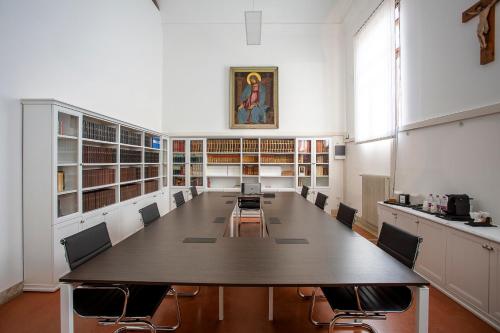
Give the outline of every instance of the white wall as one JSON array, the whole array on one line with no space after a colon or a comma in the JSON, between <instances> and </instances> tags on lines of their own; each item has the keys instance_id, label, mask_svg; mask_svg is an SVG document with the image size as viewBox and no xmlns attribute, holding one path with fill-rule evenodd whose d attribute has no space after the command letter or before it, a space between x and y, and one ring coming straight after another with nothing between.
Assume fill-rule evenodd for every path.
<instances>
[{"instance_id":1,"label":"white wall","mask_svg":"<svg viewBox=\"0 0 500 333\"><path fill-rule=\"evenodd\" d=\"M402 5L402 62L404 90L404 100L403 119L405 124L434 117L499 103L500 99L500 59L483 67L479 63L479 46L475 34L478 18L465 24L461 24L461 13L472 4L466 0L445 0L437 2L429 0L403 0ZM497 224L500 219L500 208L497 201L500 196L500 177L498 173L500 162L500 114L465 121L463 126L455 123L411 131L408 136L404 133L400 134L397 162L396 188L405 192L422 194L433 193L467 193L474 197L474 208L490 211ZM496 36L500 32L497 24Z\"/></svg>"},{"instance_id":2,"label":"white wall","mask_svg":"<svg viewBox=\"0 0 500 333\"><path fill-rule=\"evenodd\" d=\"M403 125L439 116L490 105L500 102L500 62L497 55L496 61L485 66L480 66L480 49L476 34L478 17L465 24L461 22L461 13L473 4L468 0L444 0L440 1L424 0L402 0L401 15L403 106L402 121ZM500 24L496 24L497 43L500 30Z\"/></svg>"},{"instance_id":3,"label":"white wall","mask_svg":"<svg viewBox=\"0 0 500 333\"><path fill-rule=\"evenodd\" d=\"M361 174L366 174L390 176L391 168L391 152L392 140L384 140L377 142L360 144L348 143L346 149L346 158L344 172L344 199L345 203L357 209L362 215L362 197ZM380 2L380 0L354 0L352 6L347 14L343 23L344 44L345 54L345 67L346 73L345 84L347 123L347 132L352 139L354 135L354 80L353 47L353 36L374 10Z\"/></svg>"},{"instance_id":4,"label":"white wall","mask_svg":"<svg viewBox=\"0 0 500 333\"><path fill-rule=\"evenodd\" d=\"M262 46L247 46L245 36L244 11L252 8L252 1L244 0L208 2L199 0L189 1L164 0L161 4L163 16L165 65L164 70L164 122L163 127L166 132L177 134L190 134L213 133L240 135L271 134L327 134L343 132L345 120L344 109L344 73L341 26L336 23L347 9L349 1L319 1L313 5L304 0L284 1L255 1L255 9L263 9ZM229 130L229 66L279 66L279 130Z\"/></svg>"},{"instance_id":5,"label":"white wall","mask_svg":"<svg viewBox=\"0 0 500 333\"><path fill-rule=\"evenodd\" d=\"M75 1L53 0L38 1L28 0L24 1L0 1L0 74L0 201L0 291L22 281L21 140L21 98L54 98L101 113L157 130L161 129L162 32L160 15L151 1L123 0L81 0Z\"/></svg>"}]
</instances>

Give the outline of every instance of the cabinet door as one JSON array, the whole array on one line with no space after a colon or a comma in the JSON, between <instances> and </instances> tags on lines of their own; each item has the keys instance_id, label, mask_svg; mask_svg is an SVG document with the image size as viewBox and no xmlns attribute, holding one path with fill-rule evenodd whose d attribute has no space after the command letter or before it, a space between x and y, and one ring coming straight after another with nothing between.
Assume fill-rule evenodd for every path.
<instances>
[{"instance_id":1,"label":"cabinet door","mask_svg":"<svg viewBox=\"0 0 500 333\"><path fill-rule=\"evenodd\" d=\"M111 210L107 213L106 211L105 220L108 230L112 244L114 245L119 242L123 239L122 226L122 220L121 207Z\"/></svg>"},{"instance_id":2,"label":"cabinet door","mask_svg":"<svg viewBox=\"0 0 500 333\"><path fill-rule=\"evenodd\" d=\"M313 163L314 185L315 188L330 188L330 139L326 138L324 139L315 139L313 149Z\"/></svg>"},{"instance_id":3,"label":"cabinet door","mask_svg":"<svg viewBox=\"0 0 500 333\"><path fill-rule=\"evenodd\" d=\"M446 248L446 288L458 297L462 299L466 302L484 311L488 311L489 276L490 256L490 252L483 247L487 242L480 238L451 229L448 233Z\"/></svg>"},{"instance_id":4,"label":"cabinet door","mask_svg":"<svg viewBox=\"0 0 500 333\"><path fill-rule=\"evenodd\" d=\"M436 223L422 219L419 219L418 230L418 235L423 238L416 264L416 271L438 285L444 286L445 280L445 265L446 243L446 228Z\"/></svg>"},{"instance_id":5,"label":"cabinet door","mask_svg":"<svg viewBox=\"0 0 500 333\"><path fill-rule=\"evenodd\" d=\"M77 218L56 225L53 227L54 235L53 241L54 265L54 272L53 277L54 283L57 283L58 279L70 271L69 266L66 259L65 250L64 246L59 241L64 238L75 234L79 232L81 222L81 218Z\"/></svg>"},{"instance_id":6,"label":"cabinet door","mask_svg":"<svg viewBox=\"0 0 500 333\"><path fill-rule=\"evenodd\" d=\"M99 224L103 222L105 222L105 217L107 213L105 212L103 213L101 213L94 215L86 217L83 219L83 223L81 223L80 231L85 230L89 228Z\"/></svg>"},{"instance_id":7,"label":"cabinet door","mask_svg":"<svg viewBox=\"0 0 500 333\"><path fill-rule=\"evenodd\" d=\"M191 139L189 145L189 186L204 187L204 151L205 143L203 139Z\"/></svg>"},{"instance_id":8,"label":"cabinet door","mask_svg":"<svg viewBox=\"0 0 500 333\"><path fill-rule=\"evenodd\" d=\"M388 208L384 206L378 205L378 231L380 235L380 230L384 222L387 223L394 225L396 224L395 215L396 214L393 209Z\"/></svg>"},{"instance_id":9,"label":"cabinet door","mask_svg":"<svg viewBox=\"0 0 500 333\"><path fill-rule=\"evenodd\" d=\"M396 226L404 230L413 235L417 235L418 231L418 219L416 216L408 214L401 212L398 211L396 217Z\"/></svg>"},{"instance_id":10,"label":"cabinet door","mask_svg":"<svg viewBox=\"0 0 500 333\"><path fill-rule=\"evenodd\" d=\"M158 196L156 199L156 200L161 217L169 212L169 207L170 205L168 193L167 191L162 191Z\"/></svg>"},{"instance_id":11,"label":"cabinet door","mask_svg":"<svg viewBox=\"0 0 500 333\"><path fill-rule=\"evenodd\" d=\"M142 221L140 216L139 209L143 207L143 203L145 207L147 205L142 202L145 200L139 200L134 200L129 204L124 206L120 208L121 214L121 226L122 238L125 239L139 230L143 227Z\"/></svg>"},{"instance_id":12,"label":"cabinet door","mask_svg":"<svg viewBox=\"0 0 500 333\"><path fill-rule=\"evenodd\" d=\"M188 176L186 167L188 163L187 158L187 140L181 139L171 139L172 149L172 179L172 187L182 187L187 186L187 178Z\"/></svg>"},{"instance_id":13,"label":"cabinet door","mask_svg":"<svg viewBox=\"0 0 500 333\"><path fill-rule=\"evenodd\" d=\"M312 152L313 140L308 138L306 139L297 139L296 145L297 149L297 189L299 194L301 192L302 186L306 186L312 189L313 185L313 173L312 162L313 156ZM311 190L308 194L308 196L311 195Z\"/></svg>"},{"instance_id":14,"label":"cabinet door","mask_svg":"<svg viewBox=\"0 0 500 333\"><path fill-rule=\"evenodd\" d=\"M491 243L490 258L490 286L489 297L490 305L489 310L490 314L500 321L500 244L495 243Z\"/></svg>"}]
</instances>

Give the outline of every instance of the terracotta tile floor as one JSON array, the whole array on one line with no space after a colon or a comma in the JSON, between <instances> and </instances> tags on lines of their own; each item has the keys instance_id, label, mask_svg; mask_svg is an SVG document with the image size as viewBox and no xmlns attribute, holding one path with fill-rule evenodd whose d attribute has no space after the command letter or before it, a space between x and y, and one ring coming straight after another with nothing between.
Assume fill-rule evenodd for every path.
<instances>
[{"instance_id":1,"label":"terracotta tile floor","mask_svg":"<svg viewBox=\"0 0 500 333\"><path fill-rule=\"evenodd\" d=\"M308 322L308 302L297 297L295 288L275 288L275 320L271 322L267 321L267 288L225 288L225 321L218 321L218 293L216 287L203 287L196 298L180 298L183 323L178 332L285 332L327 332L326 328L317 329ZM27 292L0 307L0 333L32 333L59 332L59 293L41 293ZM430 333L492 333L497 331L434 288L430 290ZM372 322L380 333L399 333L414 332L415 323L414 308L405 313L390 315L387 321ZM113 332L114 328L98 326L95 320L75 318L75 332ZM154 317L155 322L161 324L169 324L174 318L173 300L167 297ZM323 318L330 318L331 312L327 303L321 302L318 314ZM359 330L344 330L338 332L362 332ZM360 230L361 234L372 237Z\"/></svg>"}]
</instances>

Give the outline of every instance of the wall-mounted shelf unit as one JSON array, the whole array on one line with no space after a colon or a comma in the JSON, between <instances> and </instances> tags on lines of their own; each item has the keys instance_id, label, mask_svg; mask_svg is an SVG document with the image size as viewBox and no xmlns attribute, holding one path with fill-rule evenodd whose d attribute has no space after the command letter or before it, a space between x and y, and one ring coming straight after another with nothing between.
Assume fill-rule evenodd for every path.
<instances>
[{"instance_id":1,"label":"wall-mounted shelf unit","mask_svg":"<svg viewBox=\"0 0 500 333\"><path fill-rule=\"evenodd\" d=\"M64 103L53 100L23 100L23 202L25 290L49 291L57 289L59 277L68 271L63 249L58 240L101 222L106 222L113 243L119 242L142 226L138 212L142 205L156 201L164 215L169 209L167 173L168 163L168 139L161 134Z\"/></svg>"}]
</instances>

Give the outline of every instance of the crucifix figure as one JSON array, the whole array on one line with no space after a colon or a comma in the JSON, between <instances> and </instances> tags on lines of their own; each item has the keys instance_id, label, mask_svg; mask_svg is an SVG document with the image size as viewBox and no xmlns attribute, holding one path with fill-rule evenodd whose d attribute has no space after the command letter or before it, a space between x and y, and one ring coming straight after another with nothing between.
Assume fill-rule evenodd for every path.
<instances>
[{"instance_id":1,"label":"crucifix figure","mask_svg":"<svg viewBox=\"0 0 500 333\"><path fill-rule=\"evenodd\" d=\"M484 65L494 61L495 51L494 45L495 43L495 4L500 0L481 0L462 13L462 21L463 23L467 22L473 18L479 15L479 21L476 33L480 44L481 52L481 65Z\"/></svg>"}]
</instances>

